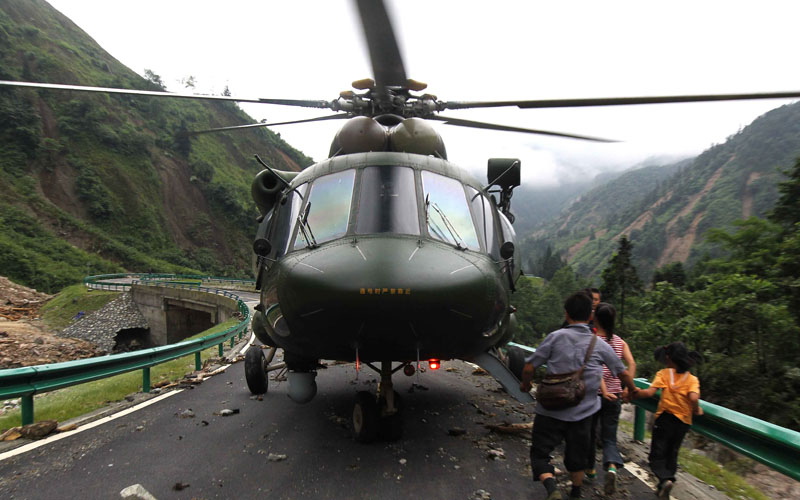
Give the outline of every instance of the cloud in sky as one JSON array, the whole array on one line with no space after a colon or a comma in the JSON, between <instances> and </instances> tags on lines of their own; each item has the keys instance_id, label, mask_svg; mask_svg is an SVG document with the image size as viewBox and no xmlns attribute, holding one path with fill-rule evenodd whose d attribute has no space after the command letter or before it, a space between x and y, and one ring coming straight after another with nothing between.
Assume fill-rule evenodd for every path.
<instances>
[{"instance_id":1,"label":"cloud in sky","mask_svg":"<svg viewBox=\"0 0 800 500\"><path fill-rule=\"evenodd\" d=\"M429 83L428 91L445 100L501 100L782 91L800 88L800 65L796 65L796 20L800 18L800 2L786 1L738 2L734 1L612 2L551 2L514 0L441 2L408 0L389 2L408 76ZM195 75L198 91L220 93L227 85L235 96L332 100L354 80L372 75L354 5L344 0L278 2L181 0L153 1L49 0L52 5L74 21L119 60L141 74L147 68L162 76L170 90L180 91L180 79ZM681 104L577 109L523 110L512 108L453 111L446 113L460 118L617 139L619 144L601 144L520 134L469 130L436 123L452 159L483 178L488 157L521 157L525 181L548 185L562 178L640 161L649 156L696 154L739 130L758 116L789 101L750 101L734 103ZM340 122L275 127L288 142L317 160L323 159ZM241 106L257 120L279 121L320 116L322 111L262 105Z\"/></svg>"}]
</instances>

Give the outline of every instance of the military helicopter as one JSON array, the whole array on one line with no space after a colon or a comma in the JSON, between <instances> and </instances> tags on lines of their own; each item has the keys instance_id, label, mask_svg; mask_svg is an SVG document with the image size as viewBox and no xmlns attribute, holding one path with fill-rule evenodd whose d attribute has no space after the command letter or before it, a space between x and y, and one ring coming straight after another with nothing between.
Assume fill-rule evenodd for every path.
<instances>
[{"instance_id":1,"label":"military helicopter","mask_svg":"<svg viewBox=\"0 0 800 500\"><path fill-rule=\"evenodd\" d=\"M512 339L516 323L512 295L521 271L511 209L512 190L520 184L521 161L511 158L489 158L486 181L481 182L448 160L444 141L429 121L470 128L528 133L599 142L607 139L473 121L442 116L445 110L515 106L524 109L800 97L800 92L510 101L444 101L424 92L426 85L407 77L387 11L380 0L356 1L369 49L374 78L360 80L332 101L263 98L255 99L24 82L0 81L0 85L196 99L221 100L326 109L334 113L305 120L232 126L194 132L203 133L328 120L346 120L332 141L328 158L300 172L277 171L266 164L253 181L251 193L260 211L253 250L256 257L255 276L260 295L252 326L257 339L271 349L249 349L245 361L245 375L250 392L261 394L268 392L268 371L288 368L288 396L302 404L315 397L319 360L355 361L356 370L371 369L381 375L377 393L357 392L353 412L354 438L367 443L381 434L393 440L401 434L400 402L391 379L401 369L406 376L419 375L424 362L432 370L444 359L469 359L489 371L513 397L530 402L530 395L519 391L517 381L499 349ZM283 363L272 363L277 349L283 349Z\"/></svg>"}]
</instances>

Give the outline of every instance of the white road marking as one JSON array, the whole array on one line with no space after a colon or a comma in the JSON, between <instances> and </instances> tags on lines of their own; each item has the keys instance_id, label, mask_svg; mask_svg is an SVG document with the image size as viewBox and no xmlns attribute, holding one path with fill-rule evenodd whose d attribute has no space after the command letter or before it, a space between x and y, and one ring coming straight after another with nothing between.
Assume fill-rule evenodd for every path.
<instances>
[{"instance_id":1,"label":"white road marking","mask_svg":"<svg viewBox=\"0 0 800 500\"><path fill-rule=\"evenodd\" d=\"M81 426L74 430L61 433L42 440L36 441L4 453L0 454L0 461L22 454L42 446L71 436L109 422L122 417L184 391L182 388L177 390L171 391L127 409Z\"/></svg>"},{"instance_id":2,"label":"white road marking","mask_svg":"<svg viewBox=\"0 0 800 500\"><path fill-rule=\"evenodd\" d=\"M624 462L624 468L630 472L638 479L642 482L647 485L655 491L653 492L657 492L657 483L651 479L651 475L647 473L644 469L640 467L636 464L632 462ZM670 496L671 500L675 497Z\"/></svg>"}]
</instances>

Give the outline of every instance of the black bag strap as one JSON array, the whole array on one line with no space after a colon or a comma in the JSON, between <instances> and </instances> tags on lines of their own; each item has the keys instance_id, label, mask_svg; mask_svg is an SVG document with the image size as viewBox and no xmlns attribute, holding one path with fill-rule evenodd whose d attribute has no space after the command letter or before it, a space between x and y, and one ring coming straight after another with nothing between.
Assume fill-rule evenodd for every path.
<instances>
[{"instance_id":1,"label":"black bag strap","mask_svg":"<svg viewBox=\"0 0 800 500\"><path fill-rule=\"evenodd\" d=\"M577 378L581 376L588 361L592 353L596 343L597 338L596 334L592 333L592 339L587 350L583 363L577 374Z\"/></svg>"}]
</instances>

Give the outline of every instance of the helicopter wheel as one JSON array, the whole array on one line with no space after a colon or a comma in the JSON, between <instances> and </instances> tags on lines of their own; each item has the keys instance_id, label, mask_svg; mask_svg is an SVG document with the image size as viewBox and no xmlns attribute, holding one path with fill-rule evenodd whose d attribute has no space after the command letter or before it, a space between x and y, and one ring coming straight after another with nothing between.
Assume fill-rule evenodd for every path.
<instances>
[{"instance_id":1,"label":"helicopter wheel","mask_svg":"<svg viewBox=\"0 0 800 500\"><path fill-rule=\"evenodd\" d=\"M257 347L251 347L247 352L245 358L245 375L247 386L251 393L257 395L264 394L268 391L267 362L263 350Z\"/></svg>"},{"instance_id":2,"label":"helicopter wheel","mask_svg":"<svg viewBox=\"0 0 800 500\"><path fill-rule=\"evenodd\" d=\"M363 443L369 443L375 440L378 434L379 414L379 409L377 404L373 395L365 391L361 391L356 394L356 399L353 410L353 430L356 441Z\"/></svg>"}]
</instances>

